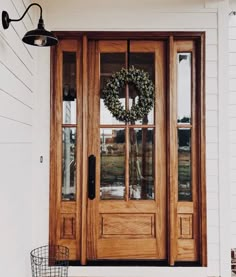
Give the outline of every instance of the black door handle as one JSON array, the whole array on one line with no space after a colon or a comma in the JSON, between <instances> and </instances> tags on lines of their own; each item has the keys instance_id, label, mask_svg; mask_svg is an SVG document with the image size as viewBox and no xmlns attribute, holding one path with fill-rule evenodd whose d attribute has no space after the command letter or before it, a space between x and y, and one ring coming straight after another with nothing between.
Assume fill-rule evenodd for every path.
<instances>
[{"instance_id":1,"label":"black door handle","mask_svg":"<svg viewBox=\"0 0 236 277\"><path fill-rule=\"evenodd\" d=\"M91 201L92 200L96 197L96 181L95 183L96 177L96 157L94 155L90 155L88 159L88 197Z\"/></svg>"}]
</instances>

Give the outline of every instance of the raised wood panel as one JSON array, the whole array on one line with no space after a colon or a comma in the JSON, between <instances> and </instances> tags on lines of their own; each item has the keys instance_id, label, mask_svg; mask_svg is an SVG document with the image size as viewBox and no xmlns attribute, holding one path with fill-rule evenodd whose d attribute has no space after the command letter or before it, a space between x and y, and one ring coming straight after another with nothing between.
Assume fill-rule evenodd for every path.
<instances>
[{"instance_id":1,"label":"raised wood panel","mask_svg":"<svg viewBox=\"0 0 236 277\"><path fill-rule=\"evenodd\" d=\"M61 232L60 239L76 239L76 215L74 214L61 214L61 223L60 228Z\"/></svg>"},{"instance_id":2,"label":"raised wood panel","mask_svg":"<svg viewBox=\"0 0 236 277\"><path fill-rule=\"evenodd\" d=\"M192 215L186 214L180 214L182 215L178 215L178 220L177 218L178 224L178 239L192 239L193 237L193 222Z\"/></svg>"},{"instance_id":3,"label":"raised wood panel","mask_svg":"<svg viewBox=\"0 0 236 277\"><path fill-rule=\"evenodd\" d=\"M129 238L134 238L138 236L149 237L154 237L154 229L155 219L154 214L144 215L146 214L100 214L100 227L101 231L100 234L102 238L112 236L126 237L129 236Z\"/></svg>"},{"instance_id":4,"label":"raised wood panel","mask_svg":"<svg viewBox=\"0 0 236 277\"><path fill-rule=\"evenodd\" d=\"M141 239L131 239L133 240L127 239L109 239L105 238L107 239L102 239L98 240L98 247L97 258L100 259L139 259L137 258L144 259L156 259L157 250L155 241L156 242L155 238L145 239L147 238ZM112 244L112 253L110 249Z\"/></svg>"}]
</instances>

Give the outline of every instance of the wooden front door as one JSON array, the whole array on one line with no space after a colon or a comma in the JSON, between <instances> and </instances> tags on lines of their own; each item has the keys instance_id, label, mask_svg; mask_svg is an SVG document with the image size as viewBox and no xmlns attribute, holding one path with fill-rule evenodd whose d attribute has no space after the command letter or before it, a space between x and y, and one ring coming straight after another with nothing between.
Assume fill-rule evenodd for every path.
<instances>
[{"instance_id":1,"label":"wooden front door","mask_svg":"<svg viewBox=\"0 0 236 277\"><path fill-rule=\"evenodd\" d=\"M112 259L124 259L128 260L139 259L145 260L150 259L162 260L167 258L166 243L166 148L165 71L165 43L161 41L153 41L102 40L88 42L88 124L88 156L94 155L96 160L95 171L95 197L88 198L87 221L87 260ZM155 85L155 105L151 112L140 121L127 123L116 120L104 104L102 89L107 80L116 72L127 66L128 63L149 73L150 78ZM120 92L120 100L125 107L129 108L137 102L138 95L135 88L130 85L123 88ZM88 174L90 176L94 164L91 162ZM127 46L129 42L130 53L127 53Z\"/></svg>"},{"instance_id":2,"label":"wooden front door","mask_svg":"<svg viewBox=\"0 0 236 277\"><path fill-rule=\"evenodd\" d=\"M183 262L194 262L206 266L206 206L205 165L204 60L204 34L200 33L125 33L87 32L85 33L68 33L68 37L62 36L58 45L52 50L51 131L50 164L50 244L66 245L70 250L70 260L79 264L102 264L122 260L122 263L131 260L131 265L142 260L147 264L162 260L171 265ZM127 123L117 120L107 108L104 103L103 87L116 71L133 66L148 73L155 87L155 100L152 111L139 120ZM138 102L139 96L136 88L130 83L119 90L119 101L127 111Z\"/></svg>"}]
</instances>

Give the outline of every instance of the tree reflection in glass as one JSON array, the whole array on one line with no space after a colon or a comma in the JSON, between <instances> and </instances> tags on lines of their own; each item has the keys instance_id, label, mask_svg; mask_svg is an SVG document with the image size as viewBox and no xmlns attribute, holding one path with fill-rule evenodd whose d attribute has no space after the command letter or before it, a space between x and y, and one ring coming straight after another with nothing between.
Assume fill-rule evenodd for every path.
<instances>
[{"instance_id":1,"label":"tree reflection in glass","mask_svg":"<svg viewBox=\"0 0 236 277\"><path fill-rule=\"evenodd\" d=\"M137 129L131 128L130 131L129 166L129 195L130 199L154 199L154 172L153 168L154 162L154 140L153 136L154 134L152 128L146 129L148 128Z\"/></svg>"},{"instance_id":2,"label":"tree reflection in glass","mask_svg":"<svg viewBox=\"0 0 236 277\"><path fill-rule=\"evenodd\" d=\"M191 201L192 199L192 194L191 173L191 129L187 128L189 129L178 129L178 200L181 201Z\"/></svg>"},{"instance_id":3,"label":"tree reflection in glass","mask_svg":"<svg viewBox=\"0 0 236 277\"><path fill-rule=\"evenodd\" d=\"M125 193L125 129L112 129L104 128L100 130L100 157L101 161L100 174L100 199L124 199Z\"/></svg>"},{"instance_id":4,"label":"tree reflection in glass","mask_svg":"<svg viewBox=\"0 0 236 277\"><path fill-rule=\"evenodd\" d=\"M62 200L75 200L76 185L76 132L76 128L69 128L65 127L67 128L63 128L63 145L62 143L63 149L62 170Z\"/></svg>"}]
</instances>

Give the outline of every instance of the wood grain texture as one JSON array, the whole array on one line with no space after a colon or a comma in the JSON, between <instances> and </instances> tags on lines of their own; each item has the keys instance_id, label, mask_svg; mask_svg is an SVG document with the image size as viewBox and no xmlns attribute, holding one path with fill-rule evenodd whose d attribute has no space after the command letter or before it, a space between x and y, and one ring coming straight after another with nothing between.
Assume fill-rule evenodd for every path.
<instances>
[{"instance_id":1,"label":"wood grain texture","mask_svg":"<svg viewBox=\"0 0 236 277\"><path fill-rule=\"evenodd\" d=\"M156 253L157 253L156 244L156 240L151 238L149 239L145 238L141 239L134 239L136 238L130 239L126 239L122 238L122 239L117 238L109 239L105 238L107 239L102 239L98 240L98 257L101 259L137 259L155 259L157 258ZM112 247L112 252L111 249L111 245Z\"/></svg>"},{"instance_id":2,"label":"wood grain texture","mask_svg":"<svg viewBox=\"0 0 236 277\"><path fill-rule=\"evenodd\" d=\"M80 233L78 226L80 225L80 215L78 212L78 206L80 207L80 201L70 201L66 202L62 201L62 157L62 102L63 62L63 51L71 52L75 52L79 57L78 44L76 40L61 41L57 47L53 48L52 53L53 56L52 67L53 72L51 102L51 143L50 178L50 236L49 241L53 244L63 244L73 249L70 254L70 259L80 259L80 252L77 251L80 247L80 240L78 240ZM76 180L80 178L77 173L80 163L77 163ZM76 188L76 197L78 200L80 189ZM77 124L75 124L70 126L77 128ZM77 152L79 152L81 148L77 147ZM77 88L77 96L79 96L78 87ZM78 68L77 68L76 72L80 72Z\"/></svg>"},{"instance_id":3,"label":"wood grain texture","mask_svg":"<svg viewBox=\"0 0 236 277\"><path fill-rule=\"evenodd\" d=\"M187 127L191 130L191 177L192 197L192 201L185 202L180 200L177 205L177 228L178 232L177 249L177 253L176 260L180 261L189 260L193 260L198 261L200 253L199 252L199 215L198 211L199 207L199 200L198 189L199 185L198 176L198 171L200 171L199 156L198 129L199 124L197 120L198 116L196 84L197 82L196 72L197 68L196 63L196 45L194 41L190 40L189 41L183 40L185 41L176 41L174 44L174 54L176 58L178 53L183 52L187 52L191 53L191 120L192 124ZM183 124L177 123L177 128L181 128ZM177 75L175 82L177 85ZM176 62L178 60L175 58Z\"/></svg>"},{"instance_id":4,"label":"wood grain texture","mask_svg":"<svg viewBox=\"0 0 236 277\"><path fill-rule=\"evenodd\" d=\"M170 265L174 265L176 258L177 247L176 238L176 214L177 192L177 182L176 178L177 174L177 144L176 121L177 116L176 105L176 89L175 85L176 73L176 68L174 50L174 40L173 36L170 36L169 41L169 49L168 57L169 61L168 74L168 103L167 124L168 139L167 143L168 147L167 153L168 153L167 163L168 167L168 186L167 184L168 192L168 196L167 201L169 219L168 217L168 259Z\"/></svg>"},{"instance_id":5,"label":"wood grain texture","mask_svg":"<svg viewBox=\"0 0 236 277\"><path fill-rule=\"evenodd\" d=\"M155 237L154 228L155 221L154 214L100 214L100 234L101 238L108 238L115 235L120 237L119 238L129 237L133 238L133 235L135 238L140 237Z\"/></svg>"},{"instance_id":6,"label":"wood grain texture","mask_svg":"<svg viewBox=\"0 0 236 277\"><path fill-rule=\"evenodd\" d=\"M165 116L165 81L165 69L164 65L165 61L164 42L130 41L130 48L131 52L140 52L142 42L144 46L144 52L148 52L155 53L155 66L156 100L156 112L154 128L156 138L160 146L155 146L154 155L158 158L155 158L156 167L159 169L155 176L155 191L157 196L155 200L137 201L130 201L128 196L129 180L129 171L126 169L126 201L105 201L99 200L99 197L92 201L88 200L88 231L88 246L87 250L89 259L102 259L109 256L109 251L111 256L114 256L113 242L108 249L108 244L101 238L97 236L100 232L107 238L113 236L112 241L120 240L116 232L120 232L120 236L126 236L126 241L127 245L131 245L135 237L136 252L133 248L133 258L138 258L144 246L140 247L144 240L143 236L148 236L144 233L143 228L151 229L151 235L155 234L155 245L151 246L150 240L148 244L151 248L150 252L155 253L156 259L164 259L166 256L165 238L166 228L166 224L159 224L160 221L165 222L165 190L166 180L165 143L166 139L164 114ZM127 42L123 41L98 41L98 52L93 50L92 56L96 58L93 62L96 66L90 69L90 78L89 107L93 112L88 116L89 136L94 138L89 144L89 154L93 154L97 155L97 167L96 171L97 195L99 195L100 171L99 165L100 161L99 120L99 101L100 97L99 84L99 53L119 53L127 50ZM132 127L127 124L125 128L126 132L126 168L129 168L129 134ZM145 214L150 210L154 217L147 225ZM125 248L121 247L117 258L124 257L128 254L123 252ZM137 213L138 209L142 215L137 223ZM133 217L127 220L129 213L133 213ZM126 233L133 229L133 235ZM114 128L113 124L105 127ZM110 215L102 216L103 212ZM137 234L143 238L137 239ZM91 41L91 45L96 43ZM154 253L150 256L154 257Z\"/></svg>"},{"instance_id":7,"label":"wood grain texture","mask_svg":"<svg viewBox=\"0 0 236 277\"><path fill-rule=\"evenodd\" d=\"M87 132L87 126L88 104L88 50L87 37L83 35L82 42L82 70L81 74L82 86L80 111L79 111L82 124L81 129L81 138L80 145L82 141L81 155L80 157L82 161L81 170L82 174L81 175L81 210L80 208L81 216L81 226L77 226L81 229L81 235L80 239L81 243L81 258L80 260L82 265L85 265L87 260L87 209L86 211L87 203L87 163L88 152L87 145L87 139L88 141Z\"/></svg>"},{"instance_id":8,"label":"wood grain texture","mask_svg":"<svg viewBox=\"0 0 236 277\"><path fill-rule=\"evenodd\" d=\"M193 237L193 219L192 221L193 215L191 214L178 214L177 218L178 226L178 239L192 239Z\"/></svg>"},{"instance_id":9,"label":"wood grain texture","mask_svg":"<svg viewBox=\"0 0 236 277\"><path fill-rule=\"evenodd\" d=\"M152 38L145 33L140 32L134 33L103 33L103 37L111 40L92 40L102 38L102 33L87 32L83 34L82 43L77 39L71 39L77 33L69 32L66 39L61 41L58 46L52 49L51 88L51 132L50 165L50 243L58 243L67 245L71 250L71 259L80 260L83 265L89 260L106 259L168 259L170 265L174 265L176 261L200 261L202 265L206 265L206 200L205 177L205 111L204 88L204 35L200 33L161 33L158 40L152 39L158 36L159 32L154 32ZM155 87L156 91L155 110L155 122L151 125L127 125L123 124L109 125L100 125L100 82L99 78L100 68L100 53L127 53L127 44L124 38L129 38L129 35L140 40L130 40L131 52L155 53ZM155 144L153 153L155 162L155 200L129 200L128 194L129 180L129 172L126 170L126 201L100 200L100 133L99 128L120 128L125 126L126 138L126 146L129 142L129 133L132 128L154 128L155 138ZM189 51L193 54L192 65L192 125L181 124L183 128L188 127L192 129L192 168L193 202L178 202L178 171L177 126L177 122L176 55L178 51ZM77 127L77 161L76 170L77 187L76 202L61 201L62 141L62 127ZM77 58L77 123L62 125L62 51L76 51ZM90 154L96 155L96 200L87 200L87 159ZM129 164L129 150L127 146L126 151L126 168ZM140 39L149 37L150 40Z\"/></svg>"},{"instance_id":10,"label":"wood grain texture","mask_svg":"<svg viewBox=\"0 0 236 277\"><path fill-rule=\"evenodd\" d=\"M61 218L60 235L60 239L76 239L76 223L75 225L76 220L76 216L77 215L68 213L64 214L61 213Z\"/></svg>"},{"instance_id":11,"label":"wood grain texture","mask_svg":"<svg viewBox=\"0 0 236 277\"><path fill-rule=\"evenodd\" d=\"M99 75L99 66L98 62L99 57L98 44L96 41L90 41L88 45L88 62L93 65L88 68L88 74L89 78L88 87L88 99L87 130L87 139L89 139L87 157L90 155L94 155L96 158L96 195L97 197L93 200L89 200L87 197L87 241L87 257L89 260L93 260L97 259L97 248L98 226L98 197L100 194L99 182L100 178L99 161L100 163L100 148L97 146L100 144L99 137L99 122L100 118L99 113L99 107L100 93L99 86L100 86L98 77Z\"/></svg>"},{"instance_id":12,"label":"wood grain texture","mask_svg":"<svg viewBox=\"0 0 236 277\"><path fill-rule=\"evenodd\" d=\"M206 37L205 39L205 34L202 34L199 42L198 43L197 54L198 58L197 63L197 94L199 95L198 102L200 105L200 114L198 118L198 124L200 125L199 130L200 136L199 134L200 154L200 172L201 172L199 180L200 184L200 191L199 195L200 201L199 200L200 212L200 238L199 236L200 242L200 254L201 252L200 258L202 266L207 266L207 213L206 190L206 132L206 127L205 118L206 110L205 96L206 92L205 83L205 44Z\"/></svg>"}]
</instances>

